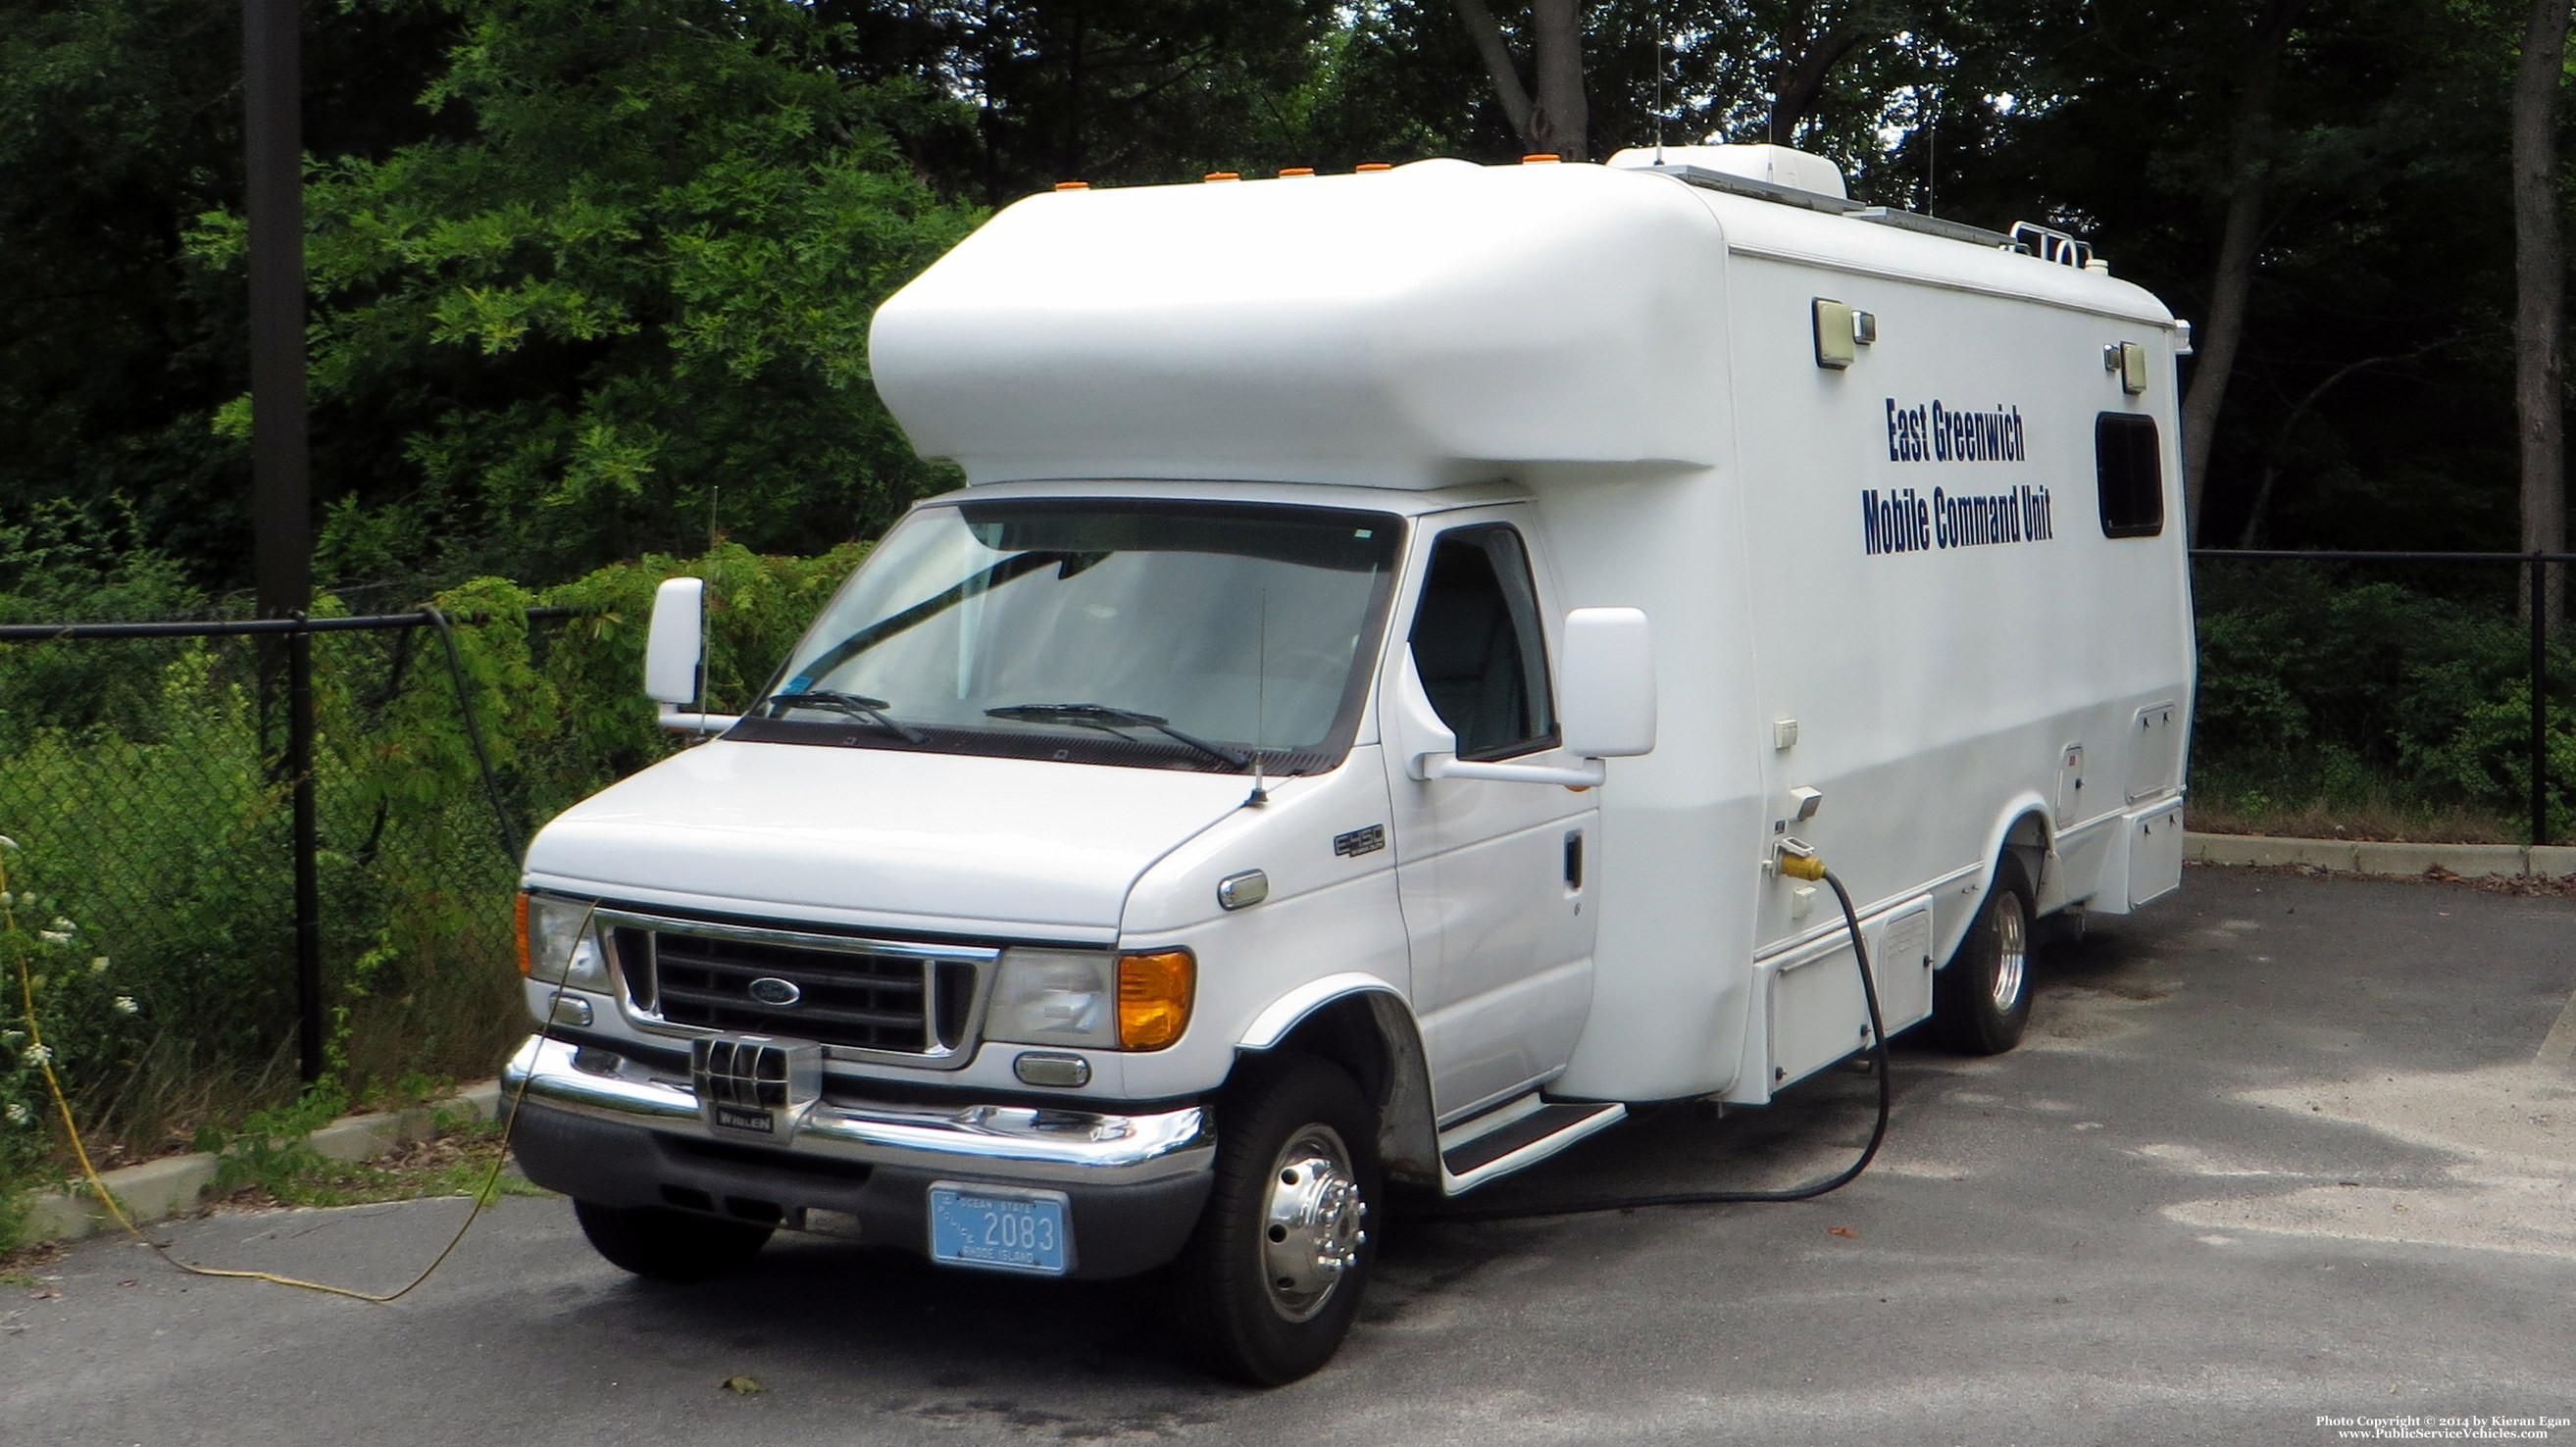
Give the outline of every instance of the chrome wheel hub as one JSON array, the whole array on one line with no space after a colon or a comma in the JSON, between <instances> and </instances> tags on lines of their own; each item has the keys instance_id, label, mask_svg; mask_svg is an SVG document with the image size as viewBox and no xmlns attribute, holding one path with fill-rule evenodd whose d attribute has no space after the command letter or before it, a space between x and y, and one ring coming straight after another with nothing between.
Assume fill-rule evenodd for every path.
<instances>
[{"instance_id":1,"label":"chrome wheel hub","mask_svg":"<svg viewBox=\"0 0 2576 1447\"><path fill-rule=\"evenodd\" d=\"M1997 952L1997 962L1992 989L1992 1003L1999 1013L2010 1013L2018 1003L2025 987L2028 964L2027 945L2027 921L2017 899L2007 892L1999 893L1994 918Z\"/></svg>"},{"instance_id":2,"label":"chrome wheel hub","mask_svg":"<svg viewBox=\"0 0 2576 1447\"><path fill-rule=\"evenodd\" d=\"M1319 1311L1355 1265L1368 1236L1364 1226L1369 1209L1352 1168L1348 1148L1333 1128L1317 1123L1296 1131L1274 1161L1265 1191L1260 1243L1265 1282L1272 1307L1288 1321L1305 1321Z\"/></svg>"}]
</instances>

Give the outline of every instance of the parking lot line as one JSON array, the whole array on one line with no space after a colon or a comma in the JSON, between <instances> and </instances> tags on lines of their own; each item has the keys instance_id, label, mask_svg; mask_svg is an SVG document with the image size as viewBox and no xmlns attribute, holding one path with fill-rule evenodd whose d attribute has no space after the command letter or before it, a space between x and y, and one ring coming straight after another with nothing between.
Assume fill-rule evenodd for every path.
<instances>
[{"instance_id":1,"label":"parking lot line","mask_svg":"<svg viewBox=\"0 0 2576 1447\"><path fill-rule=\"evenodd\" d=\"M2538 1065L2566 1067L2576 1062L2576 994L2571 994L2570 1000L2546 1036L2534 1058Z\"/></svg>"}]
</instances>

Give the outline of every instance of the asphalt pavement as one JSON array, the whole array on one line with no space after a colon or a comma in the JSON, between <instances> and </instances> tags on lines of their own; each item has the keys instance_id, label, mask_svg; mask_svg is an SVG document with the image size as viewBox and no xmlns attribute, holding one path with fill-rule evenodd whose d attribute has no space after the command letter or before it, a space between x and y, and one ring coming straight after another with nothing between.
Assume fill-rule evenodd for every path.
<instances>
[{"instance_id":1,"label":"asphalt pavement","mask_svg":"<svg viewBox=\"0 0 2576 1447\"><path fill-rule=\"evenodd\" d=\"M2576 902L2434 885L2194 868L2181 895L2129 920L2106 920L2044 960L2031 1035L2016 1053L1975 1061L1901 1044L1889 1145L1861 1181L1822 1200L1472 1225L1392 1219L1363 1319L1337 1361L1311 1380L1266 1393L1209 1382L1188 1366L1147 1283L1051 1284L937 1271L881 1249L784 1236L742 1274L685 1289L636 1282L591 1254L561 1200L504 1199L432 1281L391 1307L173 1272L132 1241L92 1241L0 1293L0 1441L15 1443L996 1443L1166 1440L1233 1444L1666 1443L2250 1444L2576 1437ZM1759 1112L1665 1106L1475 1198L1477 1202L1781 1183L1837 1169L1866 1132L1872 1081L1844 1069ZM189 1258L389 1289L435 1254L465 1206L445 1200L325 1211L225 1213L156 1230Z\"/></svg>"}]
</instances>

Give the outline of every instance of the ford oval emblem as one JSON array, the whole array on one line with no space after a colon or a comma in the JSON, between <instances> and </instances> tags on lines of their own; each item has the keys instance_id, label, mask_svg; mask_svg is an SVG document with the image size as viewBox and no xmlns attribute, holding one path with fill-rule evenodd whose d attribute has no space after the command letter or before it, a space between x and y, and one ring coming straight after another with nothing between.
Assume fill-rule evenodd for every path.
<instances>
[{"instance_id":1,"label":"ford oval emblem","mask_svg":"<svg viewBox=\"0 0 2576 1447\"><path fill-rule=\"evenodd\" d=\"M757 1002L776 1007L789 1007L799 1003L802 993L800 987L790 980L774 977L763 977L751 981L746 990Z\"/></svg>"}]
</instances>

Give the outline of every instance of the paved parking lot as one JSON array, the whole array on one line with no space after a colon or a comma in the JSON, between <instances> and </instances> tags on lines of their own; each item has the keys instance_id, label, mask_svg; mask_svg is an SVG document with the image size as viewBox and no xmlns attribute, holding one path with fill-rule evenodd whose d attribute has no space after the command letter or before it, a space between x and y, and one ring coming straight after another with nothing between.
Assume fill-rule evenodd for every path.
<instances>
[{"instance_id":1,"label":"paved parking lot","mask_svg":"<svg viewBox=\"0 0 2576 1447\"><path fill-rule=\"evenodd\" d=\"M1056 1286L937 1272L876 1250L784 1239L741 1276L689 1289L635 1283L590 1255L560 1200L504 1200L431 1283L391 1308L174 1273L128 1242L90 1243L50 1268L52 1298L0 1287L0 1439L30 1443L250 1442L949 1443L1162 1439L1231 1443L2312 1443L2348 1440L2318 1419L2548 1418L2547 1441L2576 1438L2576 1040L2576 900L2515 898L2441 886L2195 869L2182 896L2055 952L2022 1050L1987 1061L1900 1048L1891 1141L1868 1176L1823 1200L1473 1226L1394 1220L1361 1327L1324 1374L1270 1394L1209 1383L1184 1364L1143 1285ZM1838 1071L1767 1112L1663 1108L1487 1195L1492 1199L1785 1183L1838 1167L1866 1128L1870 1081ZM463 1205L439 1201L325 1212L220 1215L166 1230L191 1257L387 1288L437 1249ZM760 1382L756 1396L719 1390L734 1375Z\"/></svg>"}]
</instances>

